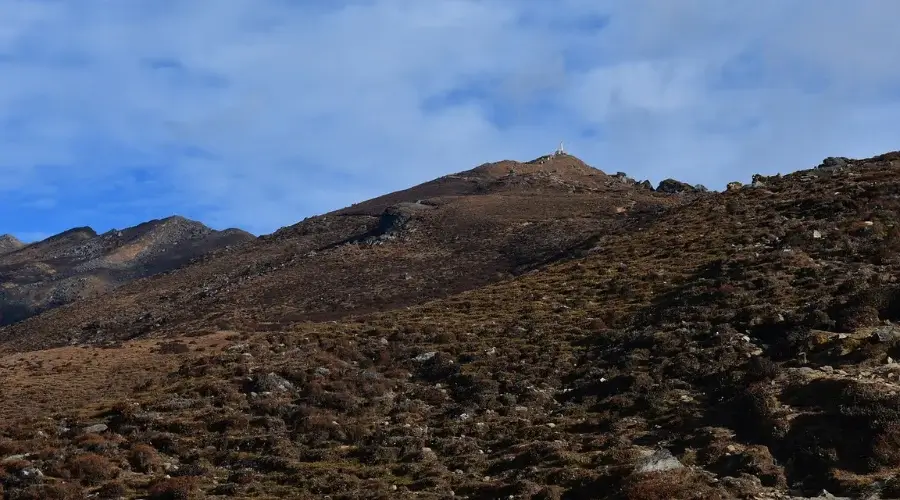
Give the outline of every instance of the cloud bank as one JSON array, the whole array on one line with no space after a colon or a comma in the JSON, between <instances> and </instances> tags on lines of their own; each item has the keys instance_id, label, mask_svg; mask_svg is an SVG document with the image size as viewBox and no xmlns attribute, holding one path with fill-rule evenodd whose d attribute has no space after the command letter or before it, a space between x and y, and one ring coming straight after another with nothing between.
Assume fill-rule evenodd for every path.
<instances>
[{"instance_id":1,"label":"cloud bank","mask_svg":"<svg viewBox=\"0 0 900 500\"><path fill-rule=\"evenodd\" d=\"M100 231L178 213L221 227L237 226L262 234L309 216L486 162L509 158L526 160L551 151L564 139L568 150L600 169L658 181L668 176L719 188L729 181L810 167L826 155L867 156L900 148L892 125L900 107L900 48L892 31L900 4L891 0L854 3L841 0L631 0L627 2L588 0L309 0L81 0L3 0L0 11L0 232L45 234L88 223Z\"/></svg>"}]
</instances>

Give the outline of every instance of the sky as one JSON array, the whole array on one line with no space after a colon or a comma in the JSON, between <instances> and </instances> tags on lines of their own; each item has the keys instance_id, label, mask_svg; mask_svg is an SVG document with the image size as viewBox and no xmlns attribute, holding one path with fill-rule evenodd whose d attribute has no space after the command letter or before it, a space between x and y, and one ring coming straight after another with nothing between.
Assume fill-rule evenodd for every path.
<instances>
[{"instance_id":1,"label":"sky","mask_svg":"<svg viewBox=\"0 0 900 500\"><path fill-rule=\"evenodd\" d=\"M258 235L366 199L503 158L524 161L552 152L564 140L567 151L598 168L656 182L670 177L720 190L729 181L814 167L826 156L865 157L900 149L900 46L895 35L900 3L892 0L83 0L0 0L0 230L31 242L75 226L90 226L101 232L175 214L199 220L215 228L239 227Z\"/></svg>"}]
</instances>

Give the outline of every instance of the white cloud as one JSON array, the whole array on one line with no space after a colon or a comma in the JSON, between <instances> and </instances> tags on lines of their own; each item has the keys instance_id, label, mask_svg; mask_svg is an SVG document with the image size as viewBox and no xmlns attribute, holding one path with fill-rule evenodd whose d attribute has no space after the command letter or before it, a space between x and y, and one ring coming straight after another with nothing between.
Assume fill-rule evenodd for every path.
<instances>
[{"instance_id":1,"label":"white cloud","mask_svg":"<svg viewBox=\"0 0 900 500\"><path fill-rule=\"evenodd\" d=\"M900 44L893 43L892 22L900 12L900 3L874 0L859 4L837 0L760 1L667 0L534 2L514 0L389 0L298 2L276 0L8 1L0 4L0 128L0 189L32 191L47 204L48 185L62 189L75 178L83 184L110 182L150 163L173 204L192 209L213 224L266 232L319 212L489 161L507 158L528 159L551 150L563 138L572 152L601 168L659 180L669 176L716 186L757 173L803 168L830 154L861 156L895 149L891 115L898 106ZM481 99L452 101L444 107L425 106L439 96L478 86Z\"/></svg>"}]
</instances>

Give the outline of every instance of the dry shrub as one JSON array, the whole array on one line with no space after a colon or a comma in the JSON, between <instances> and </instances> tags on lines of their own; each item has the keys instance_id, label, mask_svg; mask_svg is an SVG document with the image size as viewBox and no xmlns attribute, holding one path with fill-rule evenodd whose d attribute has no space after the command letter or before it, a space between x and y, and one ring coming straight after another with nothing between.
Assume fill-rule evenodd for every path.
<instances>
[{"instance_id":1,"label":"dry shrub","mask_svg":"<svg viewBox=\"0 0 900 500\"><path fill-rule=\"evenodd\" d=\"M685 500L704 500L723 499L720 493L709 486L703 478L687 468L666 471L637 474L627 478L623 486L624 499L633 500L657 500L663 498Z\"/></svg>"},{"instance_id":2,"label":"dry shrub","mask_svg":"<svg viewBox=\"0 0 900 500\"><path fill-rule=\"evenodd\" d=\"M5 473L15 473L24 469L30 466L32 464L26 460L8 460L0 464L0 475L3 475Z\"/></svg>"},{"instance_id":3,"label":"dry shrub","mask_svg":"<svg viewBox=\"0 0 900 500\"><path fill-rule=\"evenodd\" d=\"M873 462L879 466L895 467L900 465L900 425L896 422L888 422L876 435L872 444L872 453L871 458Z\"/></svg>"},{"instance_id":4,"label":"dry shrub","mask_svg":"<svg viewBox=\"0 0 900 500\"><path fill-rule=\"evenodd\" d=\"M161 462L158 453L153 447L146 444L137 444L131 448L129 455L129 462L134 470L143 473L150 473L154 471L160 466Z\"/></svg>"},{"instance_id":5,"label":"dry shrub","mask_svg":"<svg viewBox=\"0 0 900 500\"><path fill-rule=\"evenodd\" d=\"M0 456L7 456L21 453L26 450L17 442L7 438L0 438Z\"/></svg>"},{"instance_id":6,"label":"dry shrub","mask_svg":"<svg viewBox=\"0 0 900 500\"><path fill-rule=\"evenodd\" d=\"M246 485L252 483L254 479L254 471L250 469L245 469L232 472L229 476L228 479L229 482L239 485Z\"/></svg>"},{"instance_id":7,"label":"dry shrub","mask_svg":"<svg viewBox=\"0 0 900 500\"><path fill-rule=\"evenodd\" d=\"M86 497L82 488L76 484L56 482L30 486L9 496L17 500L82 500Z\"/></svg>"},{"instance_id":8,"label":"dry shrub","mask_svg":"<svg viewBox=\"0 0 900 500\"><path fill-rule=\"evenodd\" d=\"M105 457L95 454L83 454L71 458L67 464L67 468L74 478L80 479L83 483L90 485L95 485L114 478L118 476L119 470Z\"/></svg>"},{"instance_id":9,"label":"dry shrub","mask_svg":"<svg viewBox=\"0 0 900 500\"><path fill-rule=\"evenodd\" d=\"M112 481L104 484L98 489L97 494L99 498L110 499L124 498L128 493L128 489L126 485L120 481Z\"/></svg>"},{"instance_id":10,"label":"dry shrub","mask_svg":"<svg viewBox=\"0 0 900 500\"><path fill-rule=\"evenodd\" d=\"M159 352L162 354L180 354L187 353L191 351L190 347L186 344L176 341L168 342L159 344Z\"/></svg>"},{"instance_id":11,"label":"dry shrub","mask_svg":"<svg viewBox=\"0 0 900 500\"><path fill-rule=\"evenodd\" d=\"M192 500L199 497L199 493L198 484L196 478L188 476L182 476L158 481L151 485L149 492L149 496L150 500Z\"/></svg>"},{"instance_id":12,"label":"dry shrub","mask_svg":"<svg viewBox=\"0 0 900 500\"><path fill-rule=\"evenodd\" d=\"M86 450L96 452L101 451L109 446L110 444L106 438L99 434L93 433L89 433L78 436L74 441L76 445Z\"/></svg>"}]
</instances>

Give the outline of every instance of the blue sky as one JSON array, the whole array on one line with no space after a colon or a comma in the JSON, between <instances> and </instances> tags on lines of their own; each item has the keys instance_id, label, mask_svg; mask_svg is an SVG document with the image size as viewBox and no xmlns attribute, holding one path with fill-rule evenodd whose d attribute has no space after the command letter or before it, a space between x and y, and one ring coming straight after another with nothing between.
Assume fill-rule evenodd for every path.
<instances>
[{"instance_id":1,"label":"blue sky","mask_svg":"<svg viewBox=\"0 0 900 500\"><path fill-rule=\"evenodd\" d=\"M31 240L84 224L103 232L178 213L218 228L241 227L259 235L332 209L490 161L509 159L527 160L552 151L562 139L571 153L602 169L656 182L668 176L721 189L727 181L812 167L827 155L862 157L900 149L896 117L900 115L900 53L895 32L900 3L893 0L636 0L620 1L584 0L0 0L0 230Z\"/></svg>"}]
</instances>

